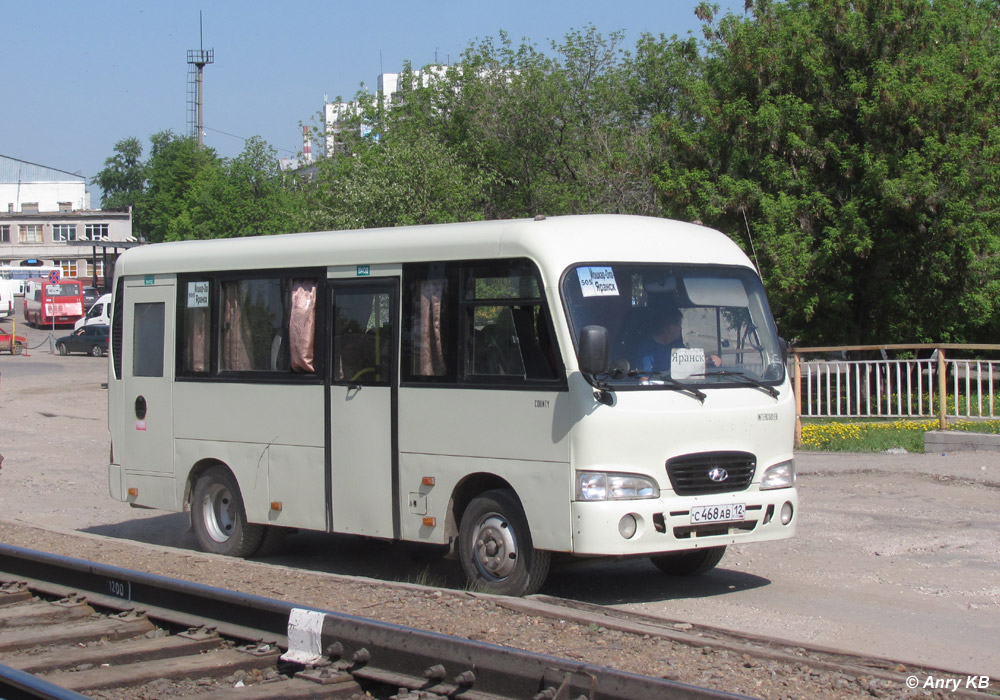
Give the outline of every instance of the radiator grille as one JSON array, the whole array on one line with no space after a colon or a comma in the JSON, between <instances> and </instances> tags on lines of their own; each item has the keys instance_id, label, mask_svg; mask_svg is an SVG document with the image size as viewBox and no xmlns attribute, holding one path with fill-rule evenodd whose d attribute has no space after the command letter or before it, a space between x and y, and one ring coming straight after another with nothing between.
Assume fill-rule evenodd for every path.
<instances>
[{"instance_id":1,"label":"radiator grille","mask_svg":"<svg viewBox=\"0 0 1000 700\"><path fill-rule=\"evenodd\" d=\"M732 492L745 490L751 482L755 473L756 463L754 454L742 452L709 452L679 456L667 461L666 468L673 490L679 495L697 495ZM725 478L721 478L724 472Z\"/></svg>"}]
</instances>

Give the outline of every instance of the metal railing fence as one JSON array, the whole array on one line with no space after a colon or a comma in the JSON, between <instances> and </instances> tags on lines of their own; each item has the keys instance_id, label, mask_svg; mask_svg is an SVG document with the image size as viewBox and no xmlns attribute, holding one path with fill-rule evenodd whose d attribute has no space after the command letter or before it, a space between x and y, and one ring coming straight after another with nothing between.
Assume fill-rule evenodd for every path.
<instances>
[{"instance_id":1,"label":"metal railing fence","mask_svg":"<svg viewBox=\"0 0 1000 700\"><path fill-rule=\"evenodd\" d=\"M836 418L937 418L940 429L946 430L948 418L994 418L1000 415L1000 345L930 344L907 345L869 345L791 348L797 413L796 436L800 435L801 417Z\"/></svg>"}]
</instances>

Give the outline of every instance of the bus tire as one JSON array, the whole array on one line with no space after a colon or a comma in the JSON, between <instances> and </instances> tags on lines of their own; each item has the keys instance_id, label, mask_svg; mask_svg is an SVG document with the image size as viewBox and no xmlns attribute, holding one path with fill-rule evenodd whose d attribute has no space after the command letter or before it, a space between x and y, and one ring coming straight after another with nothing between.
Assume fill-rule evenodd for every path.
<instances>
[{"instance_id":1,"label":"bus tire","mask_svg":"<svg viewBox=\"0 0 1000 700\"><path fill-rule=\"evenodd\" d=\"M507 490L490 490L472 500L462 515L459 534L459 556L465 573L472 589L500 595L520 596L538 592L547 577L551 558L550 552L534 549L525 515L514 494Z\"/></svg>"},{"instance_id":2,"label":"bus tire","mask_svg":"<svg viewBox=\"0 0 1000 700\"><path fill-rule=\"evenodd\" d=\"M650 561L665 574L681 576L695 576L703 574L712 569L722 560L727 546L721 546L670 553L650 557Z\"/></svg>"},{"instance_id":3,"label":"bus tire","mask_svg":"<svg viewBox=\"0 0 1000 700\"><path fill-rule=\"evenodd\" d=\"M198 542L203 551L237 557L248 557L258 550L264 535L264 526L248 523L242 498L236 480L225 467L217 465L209 468L197 479L192 496L192 521Z\"/></svg>"},{"instance_id":4,"label":"bus tire","mask_svg":"<svg viewBox=\"0 0 1000 700\"><path fill-rule=\"evenodd\" d=\"M59 355L67 355L68 351L66 345L61 342L57 344L56 348Z\"/></svg>"}]
</instances>

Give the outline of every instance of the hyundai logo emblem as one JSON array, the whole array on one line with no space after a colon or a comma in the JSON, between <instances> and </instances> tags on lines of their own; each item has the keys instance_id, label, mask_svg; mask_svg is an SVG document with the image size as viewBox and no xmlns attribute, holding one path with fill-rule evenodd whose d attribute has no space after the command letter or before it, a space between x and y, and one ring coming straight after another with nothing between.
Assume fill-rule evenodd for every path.
<instances>
[{"instance_id":1,"label":"hyundai logo emblem","mask_svg":"<svg viewBox=\"0 0 1000 700\"><path fill-rule=\"evenodd\" d=\"M708 477L711 481L716 482L722 482L726 481L729 477L728 472L724 469L719 467L715 467L708 472Z\"/></svg>"}]
</instances>

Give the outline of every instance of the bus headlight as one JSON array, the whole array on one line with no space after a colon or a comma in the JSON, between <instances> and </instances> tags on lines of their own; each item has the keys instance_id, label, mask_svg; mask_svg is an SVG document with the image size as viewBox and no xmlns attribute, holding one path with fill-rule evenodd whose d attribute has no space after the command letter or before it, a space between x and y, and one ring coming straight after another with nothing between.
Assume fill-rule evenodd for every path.
<instances>
[{"instance_id":1,"label":"bus headlight","mask_svg":"<svg viewBox=\"0 0 1000 700\"><path fill-rule=\"evenodd\" d=\"M796 476L794 459L773 465L765 470L761 479L760 490L767 490L791 487L795 485Z\"/></svg>"},{"instance_id":2,"label":"bus headlight","mask_svg":"<svg viewBox=\"0 0 1000 700\"><path fill-rule=\"evenodd\" d=\"M576 485L576 500L583 501L626 500L655 498L659 497L659 487L653 479L635 474L631 474L596 472L577 472Z\"/></svg>"}]
</instances>

